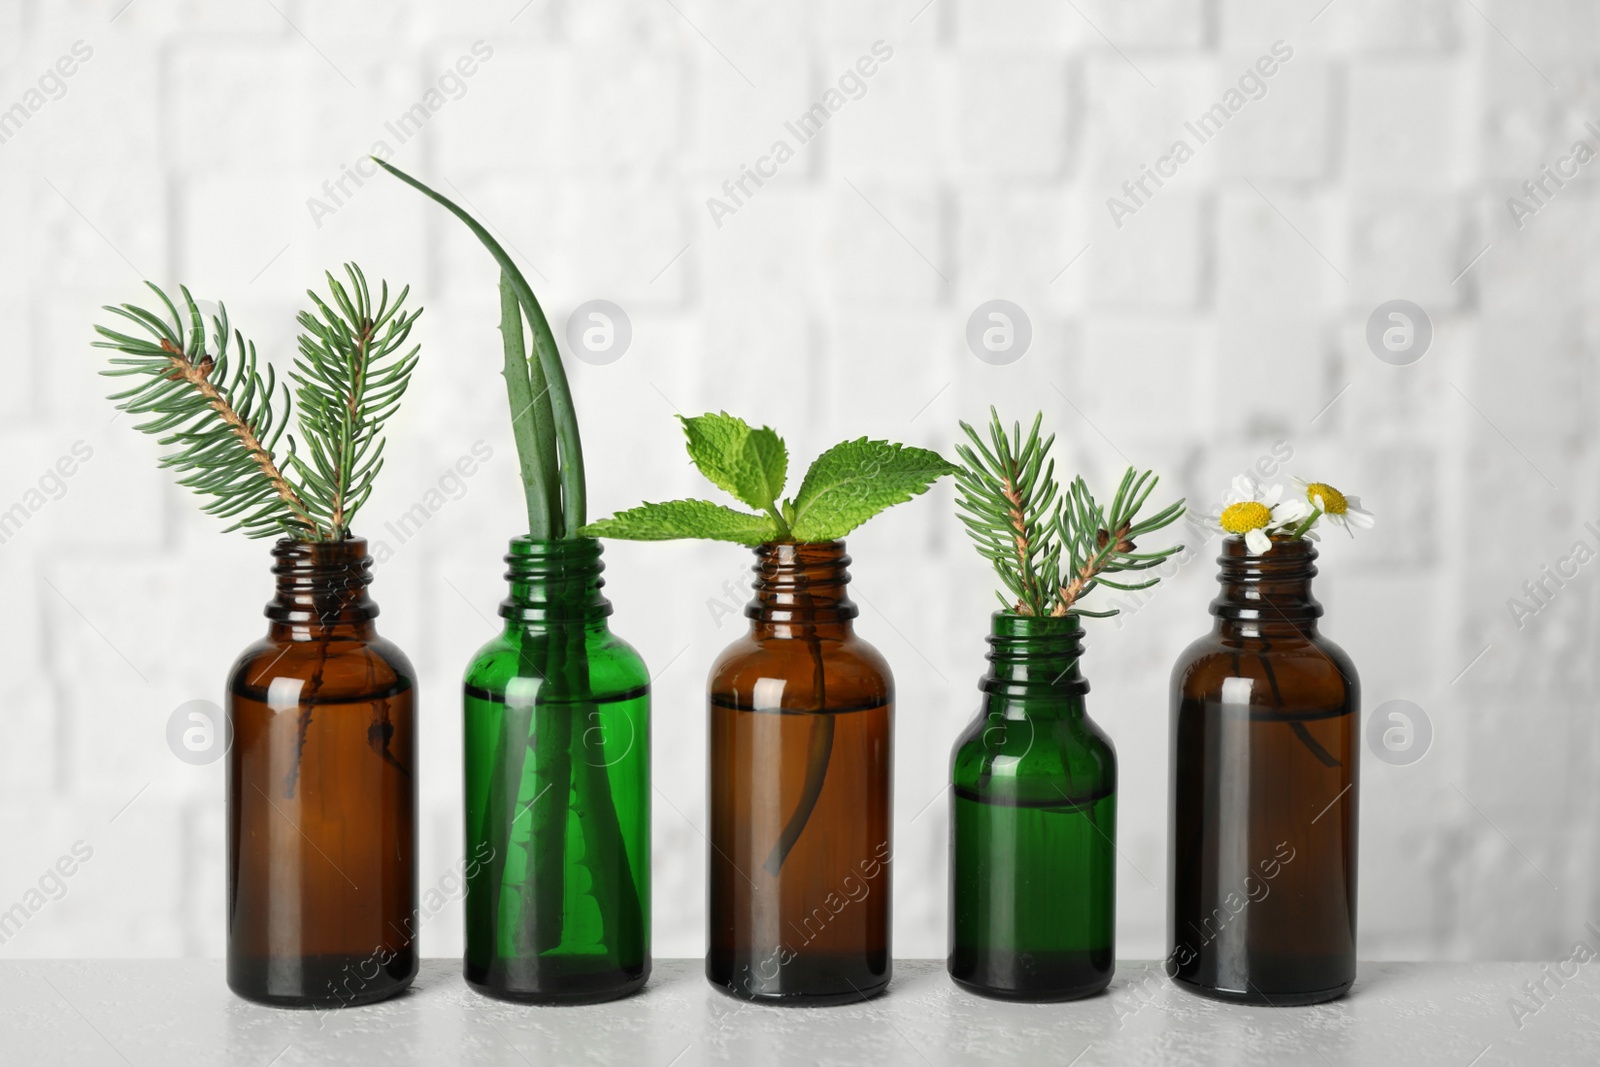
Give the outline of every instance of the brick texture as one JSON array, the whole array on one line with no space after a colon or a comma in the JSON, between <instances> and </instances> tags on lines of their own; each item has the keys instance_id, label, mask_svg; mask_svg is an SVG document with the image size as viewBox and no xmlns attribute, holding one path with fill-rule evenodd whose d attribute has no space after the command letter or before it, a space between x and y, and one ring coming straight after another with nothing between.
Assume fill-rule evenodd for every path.
<instances>
[{"instance_id":1,"label":"brick texture","mask_svg":"<svg viewBox=\"0 0 1600 1067\"><path fill-rule=\"evenodd\" d=\"M1589 563L1518 620L1507 602L1599 527L1595 284L1600 163L1586 164L1517 220L1506 203L1583 141L1600 149L1596 17L1588 3L1218 0L988 4L958 0L623 3L375 0L222 5L181 0L8 0L0 5L0 117L20 102L27 118L0 126L0 313L8 327L0 405L0 508L43 499L1 543L0 911L80 838L95 854L0 955L217 955L222 949L221 769L178 762L163 739L167 716L185 700L217 700L231 659L263 630L267 547L219 532L153 463L156 448L105 404L89 327L99 304L138 298L141 277L226 299L237 323L283 366L303 289L346 258L415 288L425 357L365 521L374 537L481 439L494 456L377 574L382 627L417 663L423 700L421 881L429 886L459 854L459 673L494 621L505 540L518 529L514 450L505 424L492 265L457 224L388 180L336 184L375 144L472 205L524 262L557 327L580 302L605 297L631 315L633 347L611 366L571 365L588 439L594 509L703 491L685 464L672 414L722 408L781 427L801 462L839 438L867 433L948 449L958 420L1046 411L1064 465L1104 484L1130 459L1203 508L1279 441L1293 448L1285 473L1325 478L1363 495L1381 525L1355 542L1329 536L1319 585L1328 629L1363 671L1366 709L1403 697L1428 710L1436 737L1421 763L1364 766L1361 953L1368 957L1536 959L1569 944L1600 903L1600 725L1595 715L1600 563ZM943 485L851 538L865 634L888 655L898 679L896 951L943 954L947 747L975 709L991 577L963 540ZM608 547L615 625L656 669L655 949L692 956L703 950L704 671L744 622L717 608L723 582L747 576L739 548L682 544ZM1120 623L1090 624L1092 710L1116 740L1122 767L1119 950L1126 957L1163 950L1168 664L1210 621L1211 553L1204 551ZM1367 316L1396 297L1425 307L1435 339L1421 363L1391 367L1367 349ZM979 362L963 336L974 308L999 297L1025 308L1033 347L1007 367ZM1295 49L1258 94L1228 96L1278 39ZM427 954L460 951L459 906L427 924ZM28 497L77 441L93 451L63 488ZM894 51L858 89L828 96L879 40ZM1162 183L1127 192L1182 140L1194 150ZM742 176L781 140L795 153L759 185ZM443 101L402 137L390 128L433 89ZM820 102L829 118L803 145L787 125ZM441 80L479 40L491 53L468 78ZM1222 105L1226 122L1203 140L1186 125ZM79 42L93 54L60 82L51 73ZM720 218L707 204L745 182Z\"/></svg>"}]
</instances>

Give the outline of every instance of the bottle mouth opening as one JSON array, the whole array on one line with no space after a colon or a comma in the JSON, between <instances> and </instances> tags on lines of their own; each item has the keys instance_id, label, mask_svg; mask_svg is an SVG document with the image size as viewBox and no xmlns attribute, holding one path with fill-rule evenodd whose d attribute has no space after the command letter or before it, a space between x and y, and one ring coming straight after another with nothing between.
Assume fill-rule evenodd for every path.
<instances>
[{"instance_id":1,"label":"bottle mouth opening","mask_svg":"<svg viewBox=\"0 0 1600 1067\"><path fill-rule=\"evenodd\" d=\"M1010 611L995 611L991 617L991 639L1047 640L1051 643L1079 643L1084 635L1081 617L1071 612L1058 616L1040 616L1024 615Z\"/></svg>"},{"instance_id":2,"label":"bottle mouth opening","mask_svg":"<svg viewBox=\"0 0 1600 1067\"><path fill-rule=\"evenodd\" d=\"M336 541L305 541L287 537L281 538L274 543L271 553L276 561L275 567L286 568L347 567L357 565L371 565L367 541L364 537L352 536Z\"/></svg>"},{"instance_id":3,"label":"bottle mouth opening","mask_svg":"<svg viewBox=\"0 0 1600 1067\"><path fill-rule=\"evenodd\" d=\"M1235 535L1228 535L1221 541L1221 551L1216 561L1224 573L1257 574L1274 578L1309 577L1317 573L1314 564L1319 555L1316 547L1308 540L1274 536L1270 549L1265 553L1259 555L1250 553L1243 539Z\"/></svg>"}]
</instances>

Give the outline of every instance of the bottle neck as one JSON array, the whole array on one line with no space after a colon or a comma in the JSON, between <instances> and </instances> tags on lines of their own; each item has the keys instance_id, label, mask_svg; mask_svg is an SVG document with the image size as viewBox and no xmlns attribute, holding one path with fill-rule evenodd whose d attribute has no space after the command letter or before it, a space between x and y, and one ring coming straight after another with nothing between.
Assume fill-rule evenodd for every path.
<instances>
[{"instance_id":1,"label":"bottle neck","mask_svg":"<svg viewBox=\"0 0 1600 1067\"><path fill-rule=\"evenodd\" d=\"M1228 536L1222 543L1222 553L1218 558L1220 592L1209 608L1217 619L1216 632L1224 635L1248 637L1313 636L1323 609L1311 592L1311 579L1318 573L1314 563L1318 555L1314 546L1306 540L1275 539L1269 551L1261 555L1249 555L1242 539Z\"/></svg>"},{"instance_id":2,"label":"bottle neck","mask_svg":"<svg viewBox=\"0 0 1600 1067\"><path fill-rule=\"evenodd\" d=\"M272 551L276 593L264 612L271 621L270 634L281 639L311 639L332 637L365 638L374 635L373 621L380 611L366 593L371 580L372 561L364 538L353 537L331 542L306 542L285 538L275 544Z\"/></svg>"},{"instance_id":3,"label":"bottle neck","mask_svg":"<svg viewBox=\"0 0 1600 1067\"><path fill-rule=\"evenodd\" d=\"M841 639L852 633L852 621L858 614L857 606L847 597L849 555L845 554L844 541L824 542L774 542L756 546L754 597L745 608L745 616L752 620L752 634L759 638L792 638L821 637Z\"/></svg>"},{"instance_id":4,"label":"bottle neck","mask_svg":"<svg viewBox=\"0 0 1600 1067\"><path fill-rule=\"evenodd\" d=\"M1080 669L1084 631L1077 615L1034 617L1001 611L992 614L987 658L991 667L978 685L993 704L997 699L1026 712L1083 712L1082 698L1090 688Z\"/></svg>"},{"instance_id":5,"label":"bottle neck","mask_svg":"<svg viewBox=\"0 0 1600 1067\"><path fill-rule=\"evenodd\" d=\"M509 595L500 605L500 615L507 620L508 631L560 623L602 624L613 608L600 591L605 582L601 575L605 567L600 558L604 549L597 538L573 538L537 540L524 536L512 539L505 561L509 566L505 576L510 585Z\"/></svg>"}]
</instances>

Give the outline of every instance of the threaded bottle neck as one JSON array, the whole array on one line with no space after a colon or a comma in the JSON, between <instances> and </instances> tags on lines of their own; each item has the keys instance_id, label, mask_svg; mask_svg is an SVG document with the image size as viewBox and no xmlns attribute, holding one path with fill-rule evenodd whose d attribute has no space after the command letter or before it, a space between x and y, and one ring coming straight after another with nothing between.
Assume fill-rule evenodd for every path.
<instances>
[{"instance_id":1,"label":"threaded bottle neck","mask_svg":"<svg viewBox=\"0 0 1600 1067\"><path fill-rule=\"evenodd\" d=\"M980 690L989 695L1011 698L1082 696L1089 691L1089 682L1081 675L1080 664L1084 632L1078 616L1025 616L998 610L991 617L990 651L986 655L991 668L979 683Z\"/></svg>"},{"instance_id":2,"label":"threaded bottle neck","mask_svg":"<svg viewBox=\"0 0 1600 1067\"><path fill-rule=\"evenodd\" d=\"M372 564L365 538L351 537L340 541L308 542L285 538L276 542L272 550L276 583L275 596L265 609L266 616L276 624L291 628L321 628L368 625L380 611L367 594Z\"/></svg>"},{"instance_id":3,"label":"threaded bottle neck","mask_svg":"<svg viewBox=\"0 0 1600 1067\"><path fill-rule=\"evenodd\" d=\"M1318 554L1314 546L1306 540L1274 539L1269 551L1260 555L1249 555L1242 539L1230 536L1222 541L1222 553L1218 558L1220 592L1209 608L1218 619L1219 630L1233 627L1287 629L1308 632L1314 629L1324 609L1312 594L1311 581L1318 572L1315 564Z\"/></svg>"},{"instance_id":4,"label":"threaded bottle neck","mask_svg":"<svg viewBox=\"0 0 1600 1067\"><path fill-rule=\"evenodd\" d=\"M505 561L509 566L505 576L510 585L509 595L500 605L500 615L514 624L598 621L610 615L613 607L600 591L605 582L601 575L606 566L601 560L603 547L597 538L571 538L539 541L523 535L512 540Z\"/></svg>"},{"instance_id":5,"label":"threaded bottle neck","mask_svg":"<svg viewBox=\"0 0 1600 1067\"><path fill-rule=\"evenodd\" d=\"M844 541L827 542L771 542L756 547L754 599L745 608L745 615L759 626L771 626L783 630L790 626L825 626L848 630L850 622L858 615L858 608L847 596L846 587L850 580L848 569L851 559L845 552Z\"/></svg>"}]
</instances>

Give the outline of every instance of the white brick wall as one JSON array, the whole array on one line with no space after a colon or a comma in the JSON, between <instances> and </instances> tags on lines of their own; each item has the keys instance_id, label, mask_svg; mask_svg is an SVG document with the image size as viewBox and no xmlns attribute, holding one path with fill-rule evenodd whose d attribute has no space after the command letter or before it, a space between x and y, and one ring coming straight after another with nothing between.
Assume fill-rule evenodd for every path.
<instances>
[{"instance_id":1,"label":"white brick wall","mask_svg":"<svg viewBox=\"0 0 1600 1067\"><path fill-rule=\"evenodd\" d=\"M1519 231L1504 203L1600 119L1592 4L1423 0L1080 0L1076 5L945 0L649 4L499 0L210 4L167 0L0 0L0 110L81 39L94 55L0 150L0 320L7 325L0 407L0 508L10 507L78 439L94 456L1 550L0 908L80 838L95 856L0 955L216 955L222 950L221 768L180 764L165 748L165 719L184 700L217 699L231 658L264 628L266 545L227 538L153 467L154 445L111 414L88 331L100 303L137 298L141 276L221 298L270 356L287 357L300 291L347 257L417 293L425 358L366 521L373 536L481 437L495 457L377 576L383 628L420 667L425 731L421 879L430 884L458 852L458 677L502 594L499 557L520 513L499 380L493 268L462 228L391 181L371 181L317 226L305 207L478 39L495 53L397 158L467 199L518 251L557 326L585 299L615 299L633 317L634 347L615 365L571 367L587 433L595 510L700 490L670 415L724 407L784 430L800 462L842 436L869 433L948 449L956 420L1045 408L1065 465L1105 483L1128 456L1202 503L1281 439L1295 448L1287 470L1351 486L1381 515L1375 537L1329 541L1321 587L1329 630L1362 668L1367 710L1398 697L1426 707L1437 737L1422 763L1364 767L1361 951L1368 957L1535 958L1556 952L1600 902L1596 572L1587 567L1519 632L1505 604L1597 520L1596 210L1600 165L1587 166ZM893 662L899 682L897 951L943 954L946 813L940 795L950 740L972 713L991 596L941 487L851 538L865 632ZM656 668L656 950L666 956L702 951L704 670L738 625L705 607L744 563L733 546L614 544L608 552L617 626ZM1119 951L1140 957L1162 950L1167 665L1207 624L1213 565L1203 553L1122 626L1091 625L1092 711L1116 739L1123 768ZM879 38L895 55L781 172L718 228L704 206ZM1120 230L1105 207L1280 38L1295 57ZM1380 364L1363 341L1371 309L1398 296L1426 306L1436 329L1432 352L1411 368ZM1011 367L980 364L962 340L972 308L995 297L1016 300L1032 317L1034 348ZM427 953L459 951L459 908L427 925Z\"/></svg>"}]
</instances>

